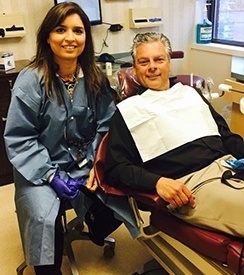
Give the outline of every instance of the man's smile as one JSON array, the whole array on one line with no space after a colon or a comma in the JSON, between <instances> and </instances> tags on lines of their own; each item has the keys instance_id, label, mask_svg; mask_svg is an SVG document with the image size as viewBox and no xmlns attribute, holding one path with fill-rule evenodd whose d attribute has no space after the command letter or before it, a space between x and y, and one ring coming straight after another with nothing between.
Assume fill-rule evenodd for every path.
<instances>
[{"instance_id":1,"label":"man's smile","mask_svg":"<svg viewBox=\"0 0 244 275\"><path fill-rule=\"evenodd\" d=\"M156 74L152 75L148 75L147 78L151 80L157 79L160 75L161 74L154 75Z\"/></svg>"}]
</instances>

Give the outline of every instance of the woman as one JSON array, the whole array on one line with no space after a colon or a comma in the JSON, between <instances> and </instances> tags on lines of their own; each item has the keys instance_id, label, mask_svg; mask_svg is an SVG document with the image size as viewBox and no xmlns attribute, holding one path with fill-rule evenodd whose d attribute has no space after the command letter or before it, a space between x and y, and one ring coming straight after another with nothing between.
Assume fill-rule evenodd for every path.
<instances>
[{"instance_id":1,"label":"woman","mask_svg":"<svg viewBox=\"0 0 244 275\"><path fill-rule=\"evenodd\" d=\"M95 153L102 136L107 132L110 119L115 109L112 97L112 91L106 78L96 65L89 19L79 5L71 2L63 2L50 9L38 30L36 55L31 64L19 74L14 86L5 133L5 140L8 156L14 168L14 180L16 189L15 200L22 241L27 265L34 265L36 274L61 274L60 268L62 260L63 244L62 226L60 221L61 207L65 202L70 202L82 220L86 210L84 206L84 195L79 190L80 186L84 185L93 192L97 187L92 167Z\"/></svg>"}]
</instances>

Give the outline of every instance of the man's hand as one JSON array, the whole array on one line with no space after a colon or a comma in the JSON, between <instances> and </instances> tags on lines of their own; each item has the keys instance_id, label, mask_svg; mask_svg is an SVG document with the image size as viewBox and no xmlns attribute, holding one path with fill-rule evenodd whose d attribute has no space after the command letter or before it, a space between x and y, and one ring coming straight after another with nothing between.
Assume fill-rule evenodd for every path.
<instances>
[{"instance_id":1,"label":"man's hand","mask_svg":"<svg viewBox=\"0 0 244 275\"><path fill-rule=\"evenodd\" d=\"M86 183L86 185L87 189L88 189L92 192L93 192L97 189L98 185L97 181L95 177L95 174L94 169L93 167L90 171L89 177Z\"/></svg>"},{"instance_id":2,"label":"man's hand","mask_svg":"<svg viewBox=\"0 0 244 275\"><path fill-rule=\"evenodd\" d=\"M158 181L156 185L156 190L159 196L161 197L166 201L170 203L173 208L180 207L189 203L193 208L196 206L195 197L183 183L179 181L168 178L161 177Z\"/></svg>"}]
</instances>

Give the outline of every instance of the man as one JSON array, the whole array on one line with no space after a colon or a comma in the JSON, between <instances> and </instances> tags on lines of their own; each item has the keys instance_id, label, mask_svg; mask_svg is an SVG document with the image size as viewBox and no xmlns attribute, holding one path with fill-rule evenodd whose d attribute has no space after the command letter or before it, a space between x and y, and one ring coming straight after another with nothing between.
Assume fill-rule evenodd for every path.
<instances>
[{"instance_id":1,"label":"man","mask_svg":"<svg viewBox=\"0 0 244 275\"><path fill-rule=\"evenodd\" d=\"M241 215L244 211L244 190L242 184L230 179L233 172L229 172L227 177L225 171L230 169L226 164L225 160L244 158L244 144L242 138L235 134L231 133L225 121L213 108L204 97L191 87L178 83L173 85L169 80L171 47L170 42L162 33L145 33L136 35L134 39L131 52L133 60L133 71L137 80L142 86L138 94L128 98L118 104L110 126L105 167L105 174L110 184L118 186L128 186L141 190L156 191L160 197L169 203L168 208L171 213L184 220L197 226L225 232L237 236L244 237L244 220Z\"/></svg>"}]
</instances>

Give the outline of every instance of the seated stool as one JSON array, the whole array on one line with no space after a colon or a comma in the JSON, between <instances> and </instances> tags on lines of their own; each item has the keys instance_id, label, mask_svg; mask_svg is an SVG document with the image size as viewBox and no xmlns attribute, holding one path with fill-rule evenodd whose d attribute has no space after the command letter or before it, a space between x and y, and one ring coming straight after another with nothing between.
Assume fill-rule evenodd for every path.
<instances>
[{"instance_id":1,"label":"seated stool","mask_svg":"<svg viewBox=\"0 0 244 275\"><path fill-rule=\"evenodd\" d=\"M64 231L64 251L63 255L68 257L70 266L72 273L72 275L79 275L79 273L75 259L74 253L72 247L72 243L73 241L82 240L90 240L88 232L84 231L83 230L84 225L79 222L77 217L73 218L71 221L67 222L67 216L65 210L62 216ZM103 241L105 242L104 251L104 256L107 258L111 258L114 256L115 252L115 240L109 237L108 237ZM24 271L24 270L27 266L26 262L24 261L23 263L18 266L16 270L17 274L18 275L23 275Z\"/></svg>"}]
</instances>

